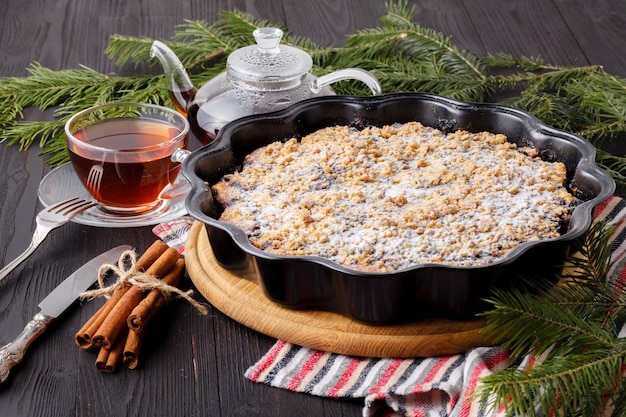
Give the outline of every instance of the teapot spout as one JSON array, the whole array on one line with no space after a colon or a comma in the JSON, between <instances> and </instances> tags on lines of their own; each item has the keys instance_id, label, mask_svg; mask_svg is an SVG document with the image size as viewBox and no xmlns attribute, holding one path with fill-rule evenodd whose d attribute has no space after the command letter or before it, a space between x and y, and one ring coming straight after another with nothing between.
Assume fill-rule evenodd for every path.
<instances>
[{"instance_id":1,"label":"teapot spout","mask_svg":"<svg viewBox=\"0 0 626 417\"><path fill-rule=\"evenodd\" d=\"M176 109L186 117L188 112L189 107L192 102L197 91L190 79L188 74L181 62L174 52L162 42L154 40L150 52L150 56L158 59L163 67L166 79L169 95Z\"/></svg>"}]
</instances>

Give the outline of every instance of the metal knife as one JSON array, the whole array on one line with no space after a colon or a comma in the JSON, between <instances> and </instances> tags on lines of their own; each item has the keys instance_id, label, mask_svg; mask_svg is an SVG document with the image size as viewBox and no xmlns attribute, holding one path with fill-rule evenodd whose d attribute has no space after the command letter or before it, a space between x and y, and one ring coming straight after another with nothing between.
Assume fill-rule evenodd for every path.
<instances>
[{"instance_id":1,"label":"metal knife","mask_svg":"<svg viewBox=\"0 0 626 417\"><path fill-rule=\"evenodd\" d=\"M46 330L48 325L76 301L80 293L88 289L97 280L99 268L104 264L116 263L124 252L133 249L126 244L112 249L92 259L70 275L39 303L40 310L13 341L0 348L0 384L8 378L11 368L22 360L27 349L34 340Z\"/></svg>"}]
</instances>

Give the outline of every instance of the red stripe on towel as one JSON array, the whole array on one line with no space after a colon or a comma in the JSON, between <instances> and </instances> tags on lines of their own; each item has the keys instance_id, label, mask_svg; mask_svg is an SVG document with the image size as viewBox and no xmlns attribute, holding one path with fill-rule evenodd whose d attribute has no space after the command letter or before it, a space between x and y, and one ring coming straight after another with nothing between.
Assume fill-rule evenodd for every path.
<instances>
[{"instance_id":1,"label":"red stripe on towel","mask_svg":"<svg viewBox=\"0 0 626 417\"><path fill-rule=\"evenodd\" d=\"M439 372L448 362L456 360L455 357L444 357L440 358L420 384L418 384L414 387L413 392L416 393L423 392L425 385L433 381Z\"/></svg>"},{"instance_id":2,"label":"red stripe on towel","mask_svg":"<svg viewBox=\"0 0 626 417\"><path fill-rule=\"evenodd\" d=\"M357 359L352 359L346 369L337 383L328 391L327 395L330 397L337 397L338 393L348 382L352 377L355 371L362 361L363 360Z\"/></svg>"},{"instance_id":3,"label":"red stripe on towel","mask_svg":"<svg viewBox=\"0 0 626 417\"><path fill-rule=\"evenodd\" d=\"M381 378L375 386L370 389L370 393L375 394L386 394L383 392L381 392L381 388L383 388L388 382L400 365L402 364L403 360L399 359L394 359L384 372Z\"/></svg>"},{"instance_id":4,"label":"red stripe on towel","mask_svg":"<svg viewBox=\"0 0 626 417\"><path fill-rule=\"evenodd\" d=\"M507 351L501 351L489 360L479 363L473 370L469 381L465 390L465 399L461 406L459 417L469 417L471 414L474 393L476 386L477 386L482 375L486 370L491 370L505 361L508 360L509 356Z\"/></svg>"},{"instance_id":5,"label":"red stripe on towel","mask_svg":"<svg viewBox=\"0 0 626 417\"><path fill-rule=\"evenodd\" d=\"M616 196L612 196L607 199L601 203L597 205L593 212L593 217L602 219L607 217L611 212L613 210L619 205L622 199Z\"/></svg>"},{"instance_id":6,"label":"red stripe on towel","mask_svg":"<svg viewBox=\"0 0 626 417\"><path fill-rule=\"evenodd\" d=\"M291 379L286 387L286 389L292 390L296 391L300 383L314 368L324 354L326 352L316 350L312 356L306 361L301 370L296 376Z\"/></svg>"},{"instance_id":7,"label":"red stripe on towel","mask_svg":"<svg viewBox=\"0 0 626 417\"><path fill-rule=\"evenodd\" d=\"M453 410L460 398L460 393L453 396L451 396L449 401L447 405L448 406L448 410Z\"/></svg>"},{"instance_id":8,"label":"red stripe on towel","mask_svg":"<svg viewBox=\"0 0 626 417\"><path fill-rule=\"evenodd\" d=\"M274 365L275 360L281 351L285 346L287 342L279 340L266 355L262 361L254 367L253 372L246 376L251 380L255 382L259 382L259 377L262 372L270 367Z\"/></svg>"}]
</instances>

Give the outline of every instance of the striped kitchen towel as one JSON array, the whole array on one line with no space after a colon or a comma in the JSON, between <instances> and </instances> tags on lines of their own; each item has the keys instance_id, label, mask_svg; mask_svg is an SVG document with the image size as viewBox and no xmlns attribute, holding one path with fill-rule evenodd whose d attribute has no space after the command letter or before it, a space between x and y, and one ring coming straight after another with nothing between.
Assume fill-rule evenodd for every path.
<instances>
[{"instance_id":1,"label":"striped kitchen towel","mask_svg":"<svg viewBox=\"0 0 626 417\"><path fill-rule=\"evenodd\" d=\"M252 381L265 383L272 386L325 397L365 398L363 415L368 417L379 416L485 416L486 405L471 400L479 378L513 365L515 361L499 347L487 347L471 349L467 354L421 359L363 358L329 353L298 346L279 340L263 358L247 370L245 376Z\"/></svg>"},{"instance_id":2,"label":"striped kitchen towel","mask_svg":"<svg viewBox=\"0 0 626 417\"><path fill-rule=\"evenodd\" d=\"M162 223L155 226L152 231L164 241L167 244L171 247L175 248L181 255L184 254L184 249L188 233L195 220L190 216L186 215L166 223Z\"/></svg>"},{"instance_id":3,"label":"striped kitchen towel","mask_svg":"<svg viewBox=\"0 0 626 417\"><path fill-rule=\"evenodd\" d=\"M504 417L504 411L500 408L495 409L487 403L478 403L473 395L483 377L508 367L528 367L530 362L539 363L543 358L513 358L499 346L474 348L463 354L439 357L408 359L354 357L311 349L279 340L260 360L246 371L245 375L249 380L279 388L325 397L364 399L363 417L389 416L460 417ZM606 220L614 229L611 239L612 260L611 278L626 283L626 201L613 196L595 209L595 221ZM186 219L174 225L158 226L153 230L165 241L185 242ZM173 238L168 235L174 230L180 234ZM613 409L607 408L605 415L610 416ZM626 325L622 332L626 336Z\"/></svg>"}]
</instances>

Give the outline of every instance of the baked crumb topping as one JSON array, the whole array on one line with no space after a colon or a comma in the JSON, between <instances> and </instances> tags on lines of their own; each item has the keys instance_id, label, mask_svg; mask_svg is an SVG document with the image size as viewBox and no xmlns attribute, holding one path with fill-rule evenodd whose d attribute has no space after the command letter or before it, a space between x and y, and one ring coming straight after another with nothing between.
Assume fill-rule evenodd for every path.
<instances>
[{"instance_id":1,"label":"baked crumb topping","mask_svg":"<svg viewBox=\"0 0 626 417\"><path fill-rule=\"evenodd\" d=\"M539 158L535 149L518 147L501 134L458 132L447 134L416 122L358 130L345 126L326 127L303 138L273 143L249 154L240 171L228 175L212 187L216 198L224 207L220 220L234 224L244 230L253 245L265 251L281 255L314 255L324 257L348 268L371 272L389 272L424 263L436 263L457 266L474 266L492 263L523 242L559 237L561 224L572 208L576 198L566 189L566 166L559 162L546 162Z\"/></svg>"}]
</instances>

